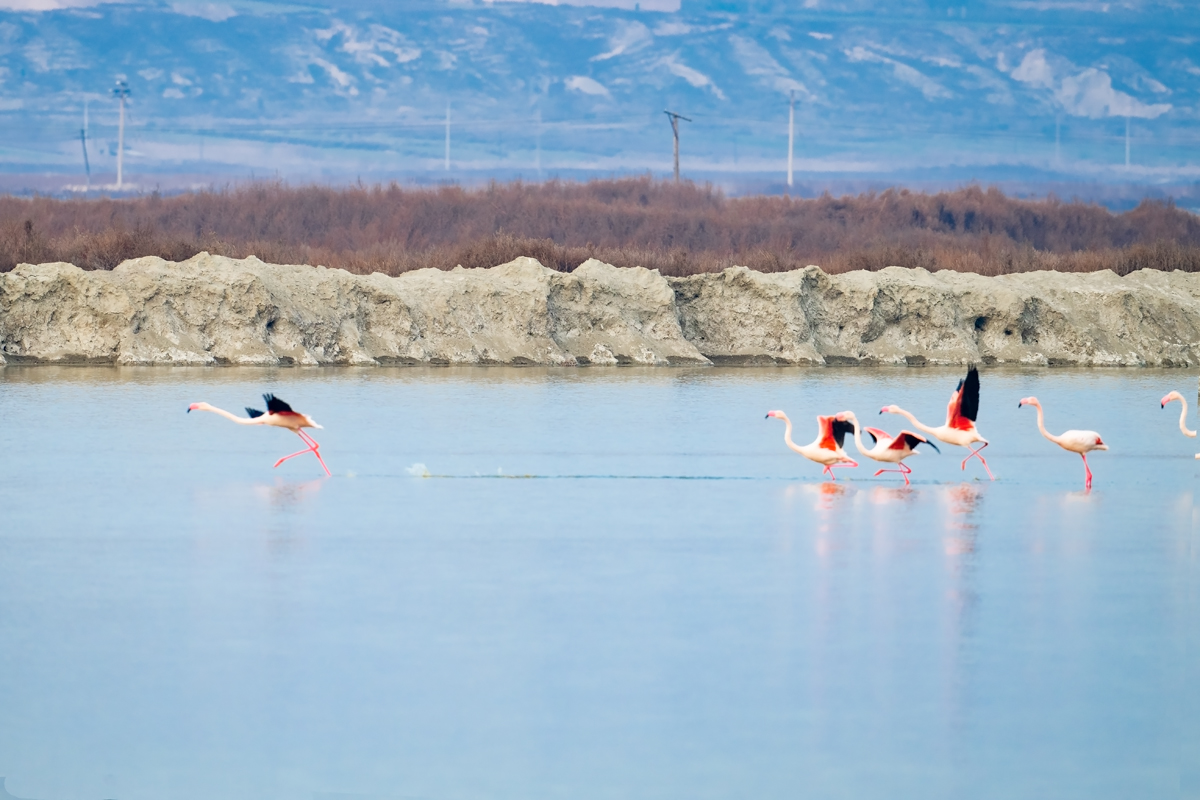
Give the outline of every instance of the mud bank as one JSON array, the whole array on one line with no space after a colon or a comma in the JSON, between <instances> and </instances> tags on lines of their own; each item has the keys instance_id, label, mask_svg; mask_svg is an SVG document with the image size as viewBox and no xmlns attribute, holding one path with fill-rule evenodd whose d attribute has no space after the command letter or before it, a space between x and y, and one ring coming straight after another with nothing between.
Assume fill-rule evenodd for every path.
<instances>
[{"instance_id":1,"label":"mud bank","mask_svg":"<svg viewBox=\"0 0 1200 800\"><path fill-rule=\"evenodd\" d=\"M127 261L111 272L87 272L68 264L22 265L0 277L0 353L6 363L85 363L211 365L431 364L674 365L721 363L768 364L1007 364L1113 366L1200 366L1200 275L1145 270L1120 278L1110 272L1086 274L1035 273L989 278L971 274L891 268L829 277L814 266L790 273L764 274L741 268L675 280L641 268L622 269L591 260L569 274L555 272L526 257L488 270L420 270L397 277L357 275L318 267L268 265L254 258L235 260L202 254L179 264L152 257Z\"/></svg>"}]
</instances>

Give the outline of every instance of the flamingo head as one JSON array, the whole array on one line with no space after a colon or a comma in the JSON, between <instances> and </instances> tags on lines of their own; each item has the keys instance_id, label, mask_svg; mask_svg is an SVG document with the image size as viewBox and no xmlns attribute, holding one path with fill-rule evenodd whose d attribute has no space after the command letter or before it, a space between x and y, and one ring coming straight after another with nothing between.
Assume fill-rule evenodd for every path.
<instances>
[{"instance_id":1,"label":"flamingo head","mask_svg":"<svg viewBox=\"0 0 1200 800\"><path fill-rule=\"evenodd\" d=\"M774 418L787 420L786 414L780 410L772 410L766 413L766 418Z\"/></svg>"},{"instance_id":2,"label":"flamingo head","mask_svg":"<svg viewBox=\"0 0 1200 800\"><path fill-rule=\"evenodd\" d=\"M189 413L194 410L203 410L203 407L207 404L201 403L193 403L188 406L187 412Z\"/></svg>"},{"instance_id":3,"label":"flamingo head","mask_svg":"<svg viewBox=\"0 0 1200 800\"><path fill-rule=\"evenodd\" d=\"M1040 406L1040 404L1036 397L1031 396L1031 397L1022 398L1019 402L1018 407L1022 407L1026 405Z\"/></svg>"},{"instance_id":4,"label":"flamingo head","mask_svg":"<svg viewBox=\"0 0 1200 800\"><path fill-rule=\"evenodd\" d=\"M1183 397L1178 391L1173 391L1163 397L1160 403L1160 407L1164 408L1169 403L1177 400L1181 402L1185 402Z\"/></svg>"},{"instance_id":5,"label":"flamingo head","mask_svg":"<svg viewBox=\"0 0 1200 800\"><path fill-rule=\"evenodd\" d=\"M835 416L838 421L857 423L856 415L851 411L842 411Z\"/></svg>"},{"instance_id":6,"label":"flamingo head","mask_svg":"<svg viewBox=\"0 0 1200 800\"><path fill-rule=\"evenodd\" d=\"M884 407L880 410L879 414L890 413L899 413L899 407L895 405L889 405Z\"/></svg>"}]
</instances>

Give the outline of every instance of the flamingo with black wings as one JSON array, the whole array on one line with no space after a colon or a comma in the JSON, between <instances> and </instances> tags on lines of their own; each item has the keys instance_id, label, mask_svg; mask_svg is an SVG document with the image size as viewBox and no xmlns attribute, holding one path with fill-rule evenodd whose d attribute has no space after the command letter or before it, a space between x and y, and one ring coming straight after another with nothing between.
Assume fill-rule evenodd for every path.
<instances>
[{"instance_id":1,"label":"flamingo with black wings","mask_svg":"<svg viewBox=\"0 0 1200 800\"><path fill-rule=\"evenodd\" d=\"M937 446L923 436L903 429L894 437L881 429L869 427L862 428L853 412L847 411L840 415L852 424L856 447L861 454L878 462L898 465L896 469L881 468L874 473L876 477L886 472L897 472L901 474L906 486L911 485L908 476L913 471L903 462L906 458L920 453L915 449L921 444L927 444L936 451L940 452ZM869 450L864 448L861 433L864 429L872 437L873 447Z\"/></svg>"},{"instance_id":2,"label":"flamingo with black wings","mask_svg":"<svg viewBox=\"0 0 1200 800\"><path fill-rule=\"evenodd\" d=\"M293 431L305 442L307 448L281 458L274 463L275 468L287 460L310 452L315 455L328 476L332 476L319 451L319 444L302 429L307 428L323 428L307 415L294 411L289 404L271 394L263 394L267 409L266 413L247 407L248 418L243 418L204 402L190 404L187 410L189 413L194 410L205 411L217 414L241 425L258 425L282 428Z\"/></svg>"},{"instance_id":3,"label":"flamingo with black wings","mask_svg":"<svg viewBox=\"0 0 1200 800\"><path fill-rule=\"evenodd\" d=\"M909 412L895 405L886 406L879 412L898 414L905 417L917 428L948 444L967 448L971 453L962 461L962 470L971 458L978 458L992 480L996 480L981 452L990 443L980 435L976 427L980 395L980 382L977 368L971 365L965 379L961 379L948 404L946 424L938 427L930 427L920 422ZM970 446L977 443L983 443L977 448Z\"/></svg>"},{"instance_id":4,"label":"flamingo with black wings","mask_svg":"<svg viewBox=\"0 0 1200 800\"><path fill-rule=\"evenodd\" d=\"M789 448L812 461L824 465L823 473L828 475L831 480L836 480L833 467L846 466L858 467L858 463L849 457L843 448L845 435L854 430L854 425L846 419L845 413L832 416L818 416L818 438L810 445L797 445L792 440L792 422L783 411L773 410L767 413L766 417L782 419L785 423L784 441Z\"/></svg>"}]
</instances>

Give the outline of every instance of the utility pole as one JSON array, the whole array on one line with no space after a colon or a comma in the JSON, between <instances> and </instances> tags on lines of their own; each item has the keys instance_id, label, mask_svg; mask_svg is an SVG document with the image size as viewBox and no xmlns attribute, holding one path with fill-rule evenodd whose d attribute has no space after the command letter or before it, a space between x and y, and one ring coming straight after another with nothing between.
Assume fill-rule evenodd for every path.
<instances>
[{"instance_id":1,"label":"utility pole","mask_svg":"<svg viewBox=\"0 0 1200 800\"><path fill-rule=\"evenodd\" d=\"M117 157L117 177L116 188L119 192L123 186L123 167L125 112L126 101L130 94L130 90L126 81L121 80L117 82L116 86L112 91L113 96L118 98L120 105L118 150Z\"/></svg>"},{"instance_id":2,"label":"utility pole","mask_svg":"<svg viewBox=\"0 0 1200 800\"><path fill-rule=\"evenodd\" d=\"M663 112L669 117L672 128L674 140L674 179L677 184L680 179L679 156L679 136L678 121L681 120L691 122L692 120L677 113L668 110Z\"/></svg>"},{"instance_id":3,"label":"utility pole","mask_svg":"<svg viewBox=\"0 0 1200 800\"><path fill-rule=\"evenodd\" d=\"M790 91L789 108L788 154L787 163L787 185L790 189L793 185L793 163L794 141L794 90Z\"/></svg>"},{"instance_id":4,"label":"utility pole","mask_svg":"<svg viewBox=\"0 0 1200 800\"><path fill-rule=\"evenodd\" d=\"M85 98L85 105L84 124L80 132L83 155L85 167L86 181L86 187L90 191L90 167L87 148L88 120L88 100Z\"/></svg>"},{"instance_id":5,"label":"utility pole","mask_svg":"<svg viewBox=\"0 0 1200 800\"><path fill-rule=\"evenodd\" d=\"M450 168L451 124L451 108L450 101L447 101L445 124L445 143L444 166L444 170L449 172Z\"/></svg>"}]
</instances>

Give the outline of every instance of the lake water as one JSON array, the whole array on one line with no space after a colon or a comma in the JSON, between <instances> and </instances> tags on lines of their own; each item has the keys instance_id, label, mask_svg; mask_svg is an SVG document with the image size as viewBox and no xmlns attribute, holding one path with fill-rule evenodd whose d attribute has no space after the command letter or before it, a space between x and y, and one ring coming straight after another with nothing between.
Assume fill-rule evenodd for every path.
<instances>
[{"instance_id":1,"label":"lake water","mask_svg":"<svg viewBox=\"0 0 1200 800\"><path fill-rule=\"evenodd\" d=\"M939 425L959 369L150 369L9 367L0 372L0 768L9 795L33 800L467 798L1200 798L1200 521L1195 496L1199 443L1178 433L1178 403L1160 411L1158 400L1173 388L1194 399L1196 375L1179 371L984 371L980 421L996 483L953 447L912 457L913 487L864 465L833 484L782 443L783 425L763 414L779 407L797 421L796 441L812 441L816 414L848 409L893 432L904 420L875 413L894 402ZM297 436L183 411L200 399L238 412L271 390L326 426L315 434L334 476L327 480L311 455L271 468L275 458L299 449ZM1049 429L1096 428L1112 449L1093 455L1094 491L1084 495L1081 461L1038 436L1033 409L1016 407L1030 393L1043 400Z\"/></svg>"}]
</instances>

